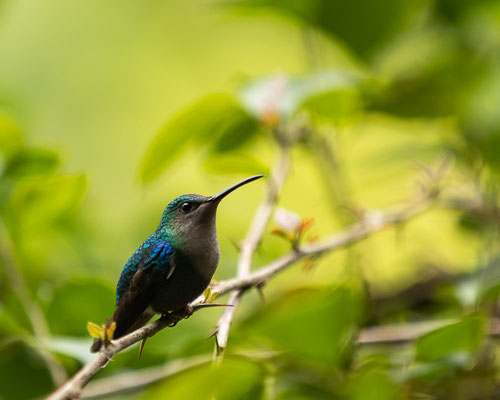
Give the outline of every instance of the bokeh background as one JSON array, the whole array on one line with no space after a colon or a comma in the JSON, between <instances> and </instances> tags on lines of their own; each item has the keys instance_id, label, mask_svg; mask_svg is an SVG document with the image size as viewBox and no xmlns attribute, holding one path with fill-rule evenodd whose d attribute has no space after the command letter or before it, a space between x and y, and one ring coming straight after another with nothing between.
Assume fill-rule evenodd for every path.
<instances>
[{"instance_id":1,"label":"bokeh background","mask_svg":"<svg viewBox=\"0 0 500 400\"><path fill-rule=\"evenodd\" d=\"M431 185L439 195L428 212L395 228L382 231L353 246L291 268L266 285L263 300L254 290L245 297L232 329L226 359L219 369L209 366L214 342L206 339L222 310L205 310L148 340L142 359L137 360L137 347L118 355L94 380L177 362L181 370L138 390L115 394L122 399L197 398L332 399L492 399L499 397L497 346L494 336L500 275L498 254L500 139L500 2L496 1L301 0L188 1L0 1L0 399L42 398L91 358L86 322L103 323L114 311L114 285L125 260L154 229L166 204L180 193L212 194L249 174L269 172L278 152L272 131L302 129L306 132L293 144L293 165L279 205L314 222L305 239L313 240L344 229L364 215L363 210L410 203ZM265 183L257 182L227 197L218 214L218 229L222 257L215 279L234 277L238 253L235 244L242 239L265 190ZM364 328L397 323L412 332L416 323L434 322L449 324L415 340L373 345L356 344L357 333ZM253 265L259 267L290 250L290 243L271 233L271 222ZM436 171L447 165L446 178L436 184Z\"/></svg>"}]
</instances>

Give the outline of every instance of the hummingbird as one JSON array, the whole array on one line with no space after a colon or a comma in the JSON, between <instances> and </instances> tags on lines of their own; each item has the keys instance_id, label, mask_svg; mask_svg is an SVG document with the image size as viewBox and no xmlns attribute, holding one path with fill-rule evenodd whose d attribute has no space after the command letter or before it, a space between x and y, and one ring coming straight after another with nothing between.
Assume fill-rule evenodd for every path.
<instances>
[{"instance_id":1,"label":"hummingbird","mask_svg":"<svg viewBox=\"0 0 500 400\"><path fill-rule=\"evenodd\" d=\"M222 199L239 187L258 179L265 175L255 175L234 184L216 195L207 197L195 194L188 194L177 197L167 205L156 230L145 240L124 265L116 287L116 309L107 326L115 321L116 325L113 337L115 339L125 335L141 327L156 314L166 315L170 312L187 312L188 304L201 295L208 286L216 270L220 256L216 227L216 211ZM101 339L96 338L91 347L91 352L98 352L103 344Z\"/></svg>"}]
</instances>

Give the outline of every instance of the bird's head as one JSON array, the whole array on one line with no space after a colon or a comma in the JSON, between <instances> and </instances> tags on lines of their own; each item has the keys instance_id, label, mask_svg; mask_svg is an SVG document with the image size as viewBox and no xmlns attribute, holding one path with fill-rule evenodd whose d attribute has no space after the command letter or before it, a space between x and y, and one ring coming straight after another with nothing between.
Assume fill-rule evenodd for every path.
<instances>
[{"instance_id":1,"label":"bird's head","mask_svg":"<svg viewBox=\"0 0 500 400\"><path fill-rule=\"evenodd\" d=\"M215 220L217 208L221 201L225 197L236 189L246 184L265 176L263 175L256 175L245 179L227 188L221 192L213 196L208 197L195 194L188 194L180 196L171 201L165 209L160 224L159 229L164 229L175 235L177 239L181 240L185 238L193 237L197 237L207 234L215 233Z\"/></svg>"}]
</instances>

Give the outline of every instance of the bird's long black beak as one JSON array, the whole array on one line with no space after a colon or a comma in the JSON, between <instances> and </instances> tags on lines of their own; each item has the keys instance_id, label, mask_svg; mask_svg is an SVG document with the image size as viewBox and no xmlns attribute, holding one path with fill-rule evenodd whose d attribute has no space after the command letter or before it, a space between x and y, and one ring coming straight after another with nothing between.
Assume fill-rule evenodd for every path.
<instances>
[{"instance_id":1,"label":"bird's long black beak","mask_svg":"<svg viewBox=\"0 0 500 400\"><path fill-rule=\"evenodd\" d=\"M208 202L217 202L217 203L229 194L238 188L246 184L261 178L265 175L256 175L247 178L227 188L221 192L213 196L212 196L207 199Z\"/></svg>"}]
</instances>

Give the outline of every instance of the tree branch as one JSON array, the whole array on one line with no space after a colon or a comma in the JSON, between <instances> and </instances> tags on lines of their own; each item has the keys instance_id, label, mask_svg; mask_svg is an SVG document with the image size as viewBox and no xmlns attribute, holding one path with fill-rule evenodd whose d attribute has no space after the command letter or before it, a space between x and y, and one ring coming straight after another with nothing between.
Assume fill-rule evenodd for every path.
<instances>
[{"instance_id":1,"label":"tree branch","mask_svg":"<svg viewBox=\"0 0 500 400\"><path fill-rule=\"evenodd\" d=\"M279 158L272 172L267 191L267 196L256 211L246 237L241 244L237 269L237 277L242 278L247 277L250 272L254 255L263 236L267 225L269 221L290 168L290 159L289 146L281 142L280 147ZM235 289L231 295L228 302L232 307L227 308L220 318L214 330L216 342L216 346L214 354L215 358L219 363L222 359L226 348L231 324L243 293L244 289Z\"/></svg>"},{"instance_id":2,"label":"tree branch","mask_svg":"<svg viewBox=\"0 0 500 400\"><path fill-rule=\"evenodd\" d=\"M386 213L375 211L366 212L362 220L343 231L333 235L318 243L305 245L301 249L296 249L255 271L243 276L221 281L211 286L212 291L220 296L234 290L244 291L252 287L260 286L275 275L281 272L291 265L307 257L318 256L342 247L353 244L370 235L392 225L409 220L427 209L432 197L427 194L409 205L396 207L396 211L390 211ZM179 315L176 320L171 316L167 318L161 318L115 341L101 351L93 360L88 363L67 382L47 398L50 400L69 399L78 399L81 395L83 388L101 368L104 368L112 357L126 348L148 337L152 336L165 327L174 325L184 317ZM201 296L190 304L195 311L208 306L220 306L221 304L214 303L204 304L205 298Z\"/></svg>"}]
</instances>

